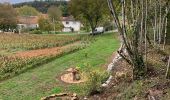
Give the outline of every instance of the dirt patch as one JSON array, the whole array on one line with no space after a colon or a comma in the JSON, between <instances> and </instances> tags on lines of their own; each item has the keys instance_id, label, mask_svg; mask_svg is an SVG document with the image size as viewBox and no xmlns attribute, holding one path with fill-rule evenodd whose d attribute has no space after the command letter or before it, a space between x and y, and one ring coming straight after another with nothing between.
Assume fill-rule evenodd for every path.
<instances>
[{"instance_id":1,"label":"dirt patch","mask_svg":"<svg viewBox=\"0 0 170 100\"><path fill-rule=\"evenodd\" d=\"M52 55L56 54L60 54L61 53L61 49L63 48L60 47L56 47L54 48L42 49L36 50L32 50L23 52L19 52L14 55L15 57L28 58L36 57L43 56Z\"/></svg>"},{"instance_id":2,"label":"dirt patch","mask_svg":"<svg viewBox=\"0 0 170 100\"><path fill-rule=\"evenodd\" d=\"M56 55L60 54L66 49L70 47L78 45L80 42L75 42L75 43L60 47L47 48L45 49L31 50L22 52L18 52L15 54L11 56L15 56L13 57L27 58L38 57L45 56Z\"/></svg>"}]
</instances>

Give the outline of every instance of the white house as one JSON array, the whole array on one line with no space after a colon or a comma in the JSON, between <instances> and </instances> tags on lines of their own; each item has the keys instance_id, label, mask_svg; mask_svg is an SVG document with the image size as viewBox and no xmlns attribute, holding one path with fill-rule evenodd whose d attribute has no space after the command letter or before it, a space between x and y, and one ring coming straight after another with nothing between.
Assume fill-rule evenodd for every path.
<instances>
[{"instance_id":1,"label":"white house","mask_svg":"<svg viewBox=\"0 0 170 100\"><path fill-rule=\"evenodd\" d=\"M21 29L34 29L39 27L38 22L38 16L32 16L26 17L20 16L18 19L18 24L17 24L20 30Z\"/></svg>"},{"instance_id":2,"label":"white house","mask_svg":"<svg viewBox=\"0 0 170 100\"><path fill-rule=\"evenodd\" d=\"M66 32L68 32L75 31L77 31L75 32L80 31L81 26L81 22L79 21L77 21L71 16L67 17L62 17L62 19L61 19L64 26L63 30L61 31Z\"/></svg>"},{"instance_id":3,"label":"white house","mask_svg":"<svg viewBox=\"0 0 170 100\"><path fill-rule=\"evenodd\" d=\"M35 29L39 27L38 20L39 19L38 16L33 16L25 17L22 16L18 17L18 24L17 24L19 29ZM76 32L80 31L81 25L80 21L77 21L71 16L67 17L61 17L61 21L64 26L65 27L61 30L64 32L70 32L74 31ZM48 18L48 15L47 14L43 14L41 15L45 18Z\"/></svg>"}]
</instances>

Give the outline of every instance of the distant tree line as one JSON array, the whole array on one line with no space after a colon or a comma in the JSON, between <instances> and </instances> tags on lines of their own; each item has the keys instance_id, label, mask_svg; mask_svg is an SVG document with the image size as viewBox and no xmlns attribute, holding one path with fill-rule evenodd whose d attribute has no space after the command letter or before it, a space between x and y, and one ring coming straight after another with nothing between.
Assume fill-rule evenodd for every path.
<instances>
[{"instance_id":1,"label":"distant tree line","mask_svg":"<svg viewBox=\"0 0 170 100\"><path fill-rule=\"evenodd\" d=\"M43 13L47 13L49 7L54 6L55 6L59 7L62 11L62 15L65 16L69 16L70 15L68 9L68 2L67 1L59 0L61 1L49 0L34 0L36 1L28 2L21 3L15 4L13 5L15 9L16 8L21 7L25 5L30 6L36 8L39 12Z\"/></svg>"}]
</instances>

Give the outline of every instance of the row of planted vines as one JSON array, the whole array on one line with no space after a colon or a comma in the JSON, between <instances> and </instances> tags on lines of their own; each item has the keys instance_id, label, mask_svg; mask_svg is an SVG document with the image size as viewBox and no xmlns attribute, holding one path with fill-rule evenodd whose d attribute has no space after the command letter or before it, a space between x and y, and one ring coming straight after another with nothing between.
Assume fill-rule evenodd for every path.
<instances>
[{"instance_id":1,"label":"row of planted vines","mask_svg":"<svg viewBox=\"0 0 170 100\"><path fill-rule=\"evenodd\" d=\"M5 55L2 54L4 53L1 53L0 58L0 81L13 76L27 70L27 69L35 67L39 65L44 64L56 58L68 53L73 52L80 49L84 48L86 43L82 42L82 37L77 35L73 36L63 35L64 36L56 35L12 35L0 34L2 35L0 38L0 52L3 50L10 50L8 51L11 54ZM17 48L21 49L26 50L28 51L18 51L14 53L11 53L10 52L11 49L15 49L13 48ZM29 50L30 49L37 49L35 50ZM50 47L55 47L53 48L48 48ZM78 41L80 42L75 42Z\"/></svg>"},{"instance_id":2,"label":"row of planted vines","mask_svg":"<svg viewBox=\"0 0 170 100\"><path fill-rule=\"evenodd\" d=\"M53 34L49 35L50 34L46 35L39 35L31 34L33 35L27 34L21 34L23 35L17 34L0 34L0 49L16 49L27 50L38 49L51 47L62 46L66 44L80 40L80 36L78 35L57 35Z\"/></svg>"}]
</instances>

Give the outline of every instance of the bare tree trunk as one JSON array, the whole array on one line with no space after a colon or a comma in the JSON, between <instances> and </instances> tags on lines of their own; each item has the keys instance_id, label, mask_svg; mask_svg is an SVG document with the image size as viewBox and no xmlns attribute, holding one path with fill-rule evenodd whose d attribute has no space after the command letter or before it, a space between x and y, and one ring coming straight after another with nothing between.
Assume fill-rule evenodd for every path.
<instances>
[{"instance_id":1,"label":"bare tree trunk","mask_svg":"<svg viewBox=\"0 0 170 100\"><path fill-rule=\"evenodd\" d=\"M117 13L116 13L114 5L112 4L112 0L107 0L108 4L108 6L112 15L114 18L115 23L118 29L118 31L120 35L121 39L120 37L120 40L123 48L123 44L126 44L127 47L127 44L124 37L124 34L121 27L120 22L118 18Z\"/></svg>"},{"instance_id":2,"label":"bare tree trunk","mask_svg":"<svg viewBox=\"0 0 170 100\"><path fill-rule=\"evenodd\" d=\"M165 50L166 40L167 34L167 30L168 18L167 19L168 12L168 8L166 6L166 13L165 26L164 38L163 49L164 50Z\"/></svg>"},{"instance_id":3,"label":"bare tree trunk","mask_svg":"<svg viewBox=\"0 0 170 100\"><path fill-rule=\"evenodd\" d=\"M166 78L169 79L170 77L170 57L169 55L168 65L167 65Z\"/></svg>"},{"instance_id":4,"label":"bare tree trunk","mask_svg":"<svg viewBox=\"0 0 170 100\"><path fill-rule=\"evenodd\" d=\"M144 28L143 30L144 18L144 0L141 0L142 9L141 13L142 11L141 24L141 32L140 39L141 51L142 51L143 38L143 34L144 30L143 32Z\"/></svg>"},{"instance_id":5,"label":"bare tree trunk","mask_svg":"<svg viewBox=\"0 0 170 100\"><path fill-rule=\"evenodd\" d=\"M156 30L155 23L154 21L152 25L153 30L154 34L153 32L153 43L155 47L156 44ZM155 17L154 20L155 21Z\"/></svg>"},{"instance_id":6,"label":"bare tree trunk","mask_svg":"<svg viewBox=\"0 0 170 100\"><path fill-rule=\"evenodd\" d=\"M147 65L147 25L148 11L148 0L146 0L146 4L145 15L145 61L146 67ZM147 71L147 67L146 68Z\"/></svg>"},{"instance_id":7,"label":"bare tree trunk","mask_svg":"<svg viewBox=\"0 0 170 100\"><path fill-rule=\"evenodd\" d=\"M53 17L53 21L54 27L53 26L54 29L54 34L55 32L55 21Z\"/></svg>"},{"instance_id":8,"label":"bare tree trunk","mask_svg":"<svg viewBox=\"0 0 170 100\"><path fill-rule=\"evenodd\" d=\"M156 40L157 28L157 5L155 1L155 8L154 6L155 11L154 9L155 16L154 21L155 26L154 24L154 46L156 46L156 42L157 38Z\"/></svg>"},{"instance_id":9,"label":"bare tree trunk","mask_svg":"<svg viewBox=\"0 0 170 100\"><path fill-rule=\"evenodd\" d=\"M134 14L134 2L135 1L131 0L131 10L132 20L133 26L135 22L133 21L135 21Z\"/></svg>"},{"instance_id":10,"label":"bare tree trunk","mask_svg":"<svg viewBox=\"0 0 170 100\"><path fill-rule=\"evenodd\" d=\"M161 40L161 32L162 20L162 5L159 1L160 5L160 9L159 22L159 46L160 48Z\"/></svg>"},{"instance_id":11,"label":"bare tree trunk","mask_svg":"<svg viewBox=\"0 0 170 100\"><path fill-rule=\"evenodd\" d=\"M124 1L123 3L122 1L122 27L125 38L127 39L127 37L126 34L127 36L126 30L126 26L125 25L126 21L125 10L126 6L125 8L125 0Z\"/></svg>"}]
</instances>

